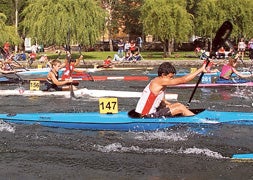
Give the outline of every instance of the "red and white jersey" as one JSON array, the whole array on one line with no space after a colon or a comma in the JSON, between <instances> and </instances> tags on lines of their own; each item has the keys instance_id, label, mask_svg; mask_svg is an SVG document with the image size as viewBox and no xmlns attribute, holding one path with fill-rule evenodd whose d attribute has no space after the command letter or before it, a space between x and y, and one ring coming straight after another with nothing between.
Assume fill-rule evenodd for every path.
<instances>
[{"instance_id":1,"label":"red and white jersey","mask_svg":"<svg viewBox=\"0 0 253 180\"><path fill-rule=\"evenodd\" d=\"M62 80L69 79L70 78L72 73L74 69L74 65L72 64L69 65L69 63L66 67L65 71L63 73L61 78Z\"/></svg>"},{"instance_id":2,"label":"red and white jersey","mask_svg":"<svg viewBox=\"0 0 253 180\"><path fill-rule=\"evenodd\" d=\"M156 95L150 91L150 82L145 88L143 91L142 95L139 100L136 107L135 111L140 114L145 115L151 114L156 112L162 100L164 99L165 93L166 92L162 91L157 95Z\"/></svg>"}]
</instances>

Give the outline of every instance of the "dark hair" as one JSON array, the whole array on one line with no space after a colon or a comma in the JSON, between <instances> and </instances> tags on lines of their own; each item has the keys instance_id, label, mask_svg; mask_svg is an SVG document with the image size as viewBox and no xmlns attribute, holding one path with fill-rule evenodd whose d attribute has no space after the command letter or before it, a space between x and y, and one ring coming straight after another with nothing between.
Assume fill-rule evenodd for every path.
<instances>
[{"instance_id":1,"label":"dark hair","mask_svg":"<svg viewBox=\"0 0 253 180\"><path fill-rule=\"evenodd\" d=\"M174 66L169 62L165 62L161 64L158 69L158 76L162 76L162 74L168 75L169 73L176 74L176 70Z\"/></svg>"}]
</instances>

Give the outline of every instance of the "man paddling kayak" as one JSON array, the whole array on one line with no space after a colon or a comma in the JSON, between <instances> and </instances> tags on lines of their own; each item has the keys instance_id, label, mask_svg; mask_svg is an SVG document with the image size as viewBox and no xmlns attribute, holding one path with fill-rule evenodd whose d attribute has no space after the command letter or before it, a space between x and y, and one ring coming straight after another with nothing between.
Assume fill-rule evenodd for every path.
<instances>
[{"instance_id":1,"label":"man paddling kayak","mask_svg":"<svg viewBox=\"0 0 253 180\"><path fill-rule=\"evenodd\" d=\"M58 80L59 76L59 70L61 66L61 61L57 60L53 60L52 63L52 69L48 74L47 79L45 85L46 86L44 90L45 91L65 91L70 90L70 86L69 84L73 82L72 78L68 79L69 80L60 81ZM73 88L75 90L77 89L74 85Z\"/></svg>"},{"instance_id":2,"label":"man paddling kayak","mask_svg":"<svg viewBox=\"0 0 253 180\"><path fill-rule=\"evenodd\" d=\"M171 103L165 100L164 96L167 86L172 86L185 83L195 78L201 72L205 71L205 64L200 68L196 71L185 76L174 78L176 71L175 67L169 62L164 62L159 66L158 71L158 77L155 78L147 85L142 94L133 113L135 117L139 115L139 117L155 117L170 116L174 116L180 114L184 116L190 116L195 114L189 110L186 106L180 103ZM130 117L132 112L129 112Z\"/></svg>"},{"instance_id":3,"label":"man paddling kayak","mask_svg":"<svg viewBox=\"0 0 253 180\"><path fill-rule=\"evenodd\" d=\"M79 55L81 56L77 59L75 59L71 58L71 54L68 50L67 52L67 57L64 62L65 63L62 63L60 68L64 68L64 67L66 68L63 73L61 79L63 80L71 78L72 74L75 73L79 74L80 75L85 75L85 73L87 77L87 73L85 71L76 69L75 67L76 67L81 63L79 62L83 59L83 55Z\"/></svg>"}]
</instances>

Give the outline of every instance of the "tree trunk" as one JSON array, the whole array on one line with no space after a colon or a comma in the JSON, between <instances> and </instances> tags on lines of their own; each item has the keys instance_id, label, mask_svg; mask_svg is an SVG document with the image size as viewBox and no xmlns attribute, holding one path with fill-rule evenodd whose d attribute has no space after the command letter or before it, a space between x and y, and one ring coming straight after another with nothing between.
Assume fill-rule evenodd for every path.
<instances>
[{"instance_id":1,"label":"tree trunk","mask_svg":"<svg viewBox=\"0 0 253 180\"><path fill-rule=\"evenodd\" d=\"M113 46L112 39L110 37L109 42L110 51L113 51Z\"/></svg>"},{"instance_id":2,"label":"tree trunk","mask_svg":"<svg viewBox=\"0 0 253 180\"><path fill-rule=\"evenodd\" d=\"M164 41L164 53L163 57L165 58L170 57L172 52L173 52L174 46L174 40L169 41L168 39Z\"/></svg>"},{"instance_id":3,"label":"tree trunk","mask_svg":"<svg viewBox=\"0 0 253 180\"><path fill-rule=\"evenodd\" d=\"M164 50L163 58L167 58L169 56L168 51L168 40L165 40L163 44L163 52Z\"/></svg>"}]
</instances>

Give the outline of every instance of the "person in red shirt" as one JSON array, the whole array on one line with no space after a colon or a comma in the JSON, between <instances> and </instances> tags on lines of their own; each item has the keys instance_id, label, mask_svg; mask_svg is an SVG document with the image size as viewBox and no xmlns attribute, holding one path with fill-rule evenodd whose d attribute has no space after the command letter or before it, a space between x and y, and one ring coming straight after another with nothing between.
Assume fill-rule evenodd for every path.
<instances>
[{"instance_id":1,"label":"person in red shirt","mask_svg":"<svg viewBox=\"0 0 253 180\"><path fill-rule=\"evenodd\" d=\"M8 54L9 54L10 46L10 44L7 40L4 44L4 51Z\"/></svg>"},{"instance_id":2,"label":"person in red shirt","mask_svg":"<svg viewBox=\"0 0 253 180\"><path fill-rule=\"evenodd\" d=\"M135 54L134 53L136 50L136 45L133 39L132 41L131 39L130 44L130 48L131 54Z\"/></svg>"},{"instance_id":3,"label":"person in red shirt","mask_svg":"<svg viewBox=\"0 0 253 180\"><path fill-rule=\"evenodd\" d=\"M112 60L111 62L112 58L111 56L108 56L106 60L105 58L103 65L103 68L111 68L112 66Z\"/></svg>"},{"instance_id":4,"label":"person in red shirt","mask_svg":"<svg viewBox=\"0 0 253 180\"><path fill-rule=\"evenodd\" d=\"M29 58L30 57L28 62L29 66L30 68L31 66L36 59L36 55L37 57L36 53L33 52L29 54Z\"/></svg>"},{"instance_id":5,"label":"person in red shirt","mask_svg":"<svg viewBox=\"0 0 253 180\"><path fill-rule=\"evenodd\" d=\"M218 57L216 58L221 59L225 59L225 50L223 46L218 50Z\"/></svg>"},{"instance_id":6,"label":"person in red shirt","mask_svg":"<svg viewBox=\"0 0 253 180\"><path fill-rule=\"evenodd\" d=\"M71 56L70 52L67 52L67 56L64 63L61 66L61 68L65 67L65 69L63 73L61 78L62 80L69 79L70 79L72 74L75 73L79 73L80 75L82 74L86 74L85 71L79 70L74 68L77 67L79 65L80 61L81 60L83 59L83 55L79 55L81 56L77 59L72 59Z\"/></svg>"}]
</instances>

